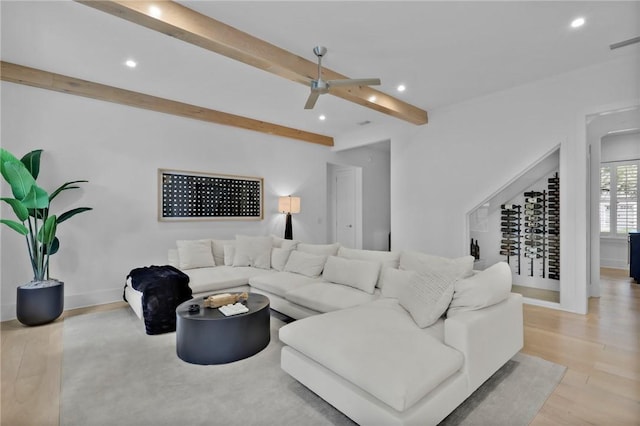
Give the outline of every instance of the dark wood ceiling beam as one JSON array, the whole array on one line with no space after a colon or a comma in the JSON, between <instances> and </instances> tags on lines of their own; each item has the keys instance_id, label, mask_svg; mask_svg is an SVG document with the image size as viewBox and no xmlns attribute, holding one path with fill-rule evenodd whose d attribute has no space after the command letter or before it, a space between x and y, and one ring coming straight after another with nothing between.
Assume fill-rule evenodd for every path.
<instances>
[{"instance_id":1,"label":"dark wood ceiling beam","mask_svg":"<svg viewBox=\"0 0 640 426\"><path fill-rule=\"evenodd\" d=\"M311 80L316 78L317 64L221 22L174 2L168 1L125 1L119 0L109 1L75 0L80 3L195 45L302 84L309 86ZM333 88L330 94L417 125L426 124L428 120L426 111L380 91L364 86ZM327 80L349 78L329 69L323 68L323 77ZM151 7L158 7L162 13L158 16L153 16ZM371 96L377 97L375 102L368 101Z\"/></svg>"},{"instance_id":2,"label":"dark wood ceiling beam","mask_svg":"<svg viewBox=\"0 0 640 426\"><path fill-rule=\"evenodd\" d=\"M26 85L124 105L225 125L327 146L333 146L333 137L322 135L219 111L115 87L11 63L1 61L0 78L4 81Z\"/></svg>"}]
</instances>

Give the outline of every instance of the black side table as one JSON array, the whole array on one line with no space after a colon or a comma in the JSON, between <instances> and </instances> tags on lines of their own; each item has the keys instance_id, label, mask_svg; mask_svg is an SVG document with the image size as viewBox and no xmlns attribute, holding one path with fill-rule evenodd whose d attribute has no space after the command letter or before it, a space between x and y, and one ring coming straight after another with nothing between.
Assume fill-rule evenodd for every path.
<instances>
[{"instance_id":1,"label":"black side table","mask_svg":"<svg viewBox=\"0 0 640 426\"><path fill-rule=\"evenodd\" d=\"M209 296L195 298L180 304L176 310L176 348L178 357L187 362L200 365L223 364L239 360L252 356L266 347L270 341L270 323L269 300L266 296L250 292L248 300L244 303L249 312L226 317L216 308L204 308L204 299ZM190 305L198 305L198 311L190 312Z\"/></svg>"}]
</instances>

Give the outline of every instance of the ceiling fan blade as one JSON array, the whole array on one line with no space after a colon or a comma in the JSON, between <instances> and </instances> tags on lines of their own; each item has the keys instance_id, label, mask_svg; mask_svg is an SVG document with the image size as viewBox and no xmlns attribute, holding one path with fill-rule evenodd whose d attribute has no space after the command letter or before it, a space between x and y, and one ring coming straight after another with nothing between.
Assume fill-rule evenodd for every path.
<instances>
[{"instance_id":1,"label":"ceiling fan blade","mask_svg":"<svg viewBox=\"0 0 640 426\"><path fill-rule=\"evenodd\" d=\"M611 50L612 50L640 42L640 36L629 39L620 42L614 43L609 46Z\"/></svg>"},{"instance_id":2,"label":"ceiling fan blade","mask_svg":"<svg viewBox=\"0 0 640 426\"><path fill-rule=\"evenodd\" d=\"M320 96L320 93L315 92L311 92L308 98L304 107L304 109L313 109L319 96Z\"/></svg>"},{"instance_id":3,"label":"ceiling fan blade","mask_svg":"<svg viewBox=\"0 0 640 426\"><path fill-rule=\"evenodd\" d=\"M362 79L350 79L332 80L328 80L327 83L330 87L353 86L361 86L380 85L382 81L378 78L364 78Z\"/></svg>"}]
</instances>

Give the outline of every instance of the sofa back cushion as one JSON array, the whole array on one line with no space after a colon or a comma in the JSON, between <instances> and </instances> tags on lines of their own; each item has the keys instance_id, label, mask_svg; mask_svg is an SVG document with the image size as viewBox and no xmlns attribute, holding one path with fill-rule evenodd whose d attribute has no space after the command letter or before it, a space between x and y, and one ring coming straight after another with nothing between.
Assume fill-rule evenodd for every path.
<instances>
[{"instance_id":1,"label":"sofa back cushion","mask_svg":"<svg viewBox=\"0 0 640 426\"><path fill-rule=\"evenodd\" d=\"M180 267L179 260L179 256L177 248L175 249L169 249L168 252L168 263L169 265L179 269Z\"/></svg>"},{"instance_id":2,"label":"sofa back cushion","mask_svg":"<svg viewBox=\"0 0 640 426\"><path fill-rule=\"evenodd\" d=\"M228 265L225 261L225 254L224 245L230 245L235 246L235 240L211 239L212 244L213 254L216 265Z\"/></svg>"},{"instance_id":3,"label":"sofa back cushion","mask_svg":"<svg viewBox=\"0 0 640 426\"><path fill-rule=\"evenodd\" d=\"M330 256L335 256L340 246L340 243L328 244L315 244L299 243L296 249L303 252L317 255Z\"/></svg>"},{"instance_id":4,"label":"sofa back cushion","mask_svg":"<svg viewBox=\"0 0 640 426\"><path fill-rule=\"evenodd\" d=\"M508 264L504 262L500 262L470 277L457 281L454 286L453 298L447 312L447 317L451 317L461 312L481 309L501 302L509 296L512 286L512 273Z\"/></svg>"},{"instance_id":5,"label":"sofa back cushion","mask_svg":"<svg viewBox=\"0 0 640 426\"><path fill-rule=\"evenodd\" d=\"M379 262L381 271L376 286L382 289L382 272L387 268L393 268L397 269L399 265L400 252L394 252L371 250L353 249L344 247L340 247L338 250L337 256L342 258L372 261Z\"/></svg>"},{"instance_id":6,"label":"sofa back cushion","mask_svg":"<svg viewBox=\"0 0 640 426\"><path fill-rule=\"evenodd\" d=\"M273 245L274 248L281 248L287 250L292 250L296 249L296 248L299 243L299 241L286 239L272 235Z\"/></svg>"},{"instance_id":7,"label":"sofa back cushion","mask_svg":"<svg viewBox=\"0 0 640 426\"><path fill-rule=\"evenodd\" d=\"M449 276L455 280L471 276L472 275L474 258L473 256L465 256L457 258L446 258L413 251L403 251L400 256L399 265L399 269L415 271L419 273L431 272L435 272Z\"/></svg>"},{"instance_id":8,"label":"sofa back cushion","mask_svg":"<svg viewBox=\"0 0 640 426\"><path fill-rule=\"evenodd\" d=\"M349 286L363 291L373 295L380 271L380 263L375 261L350 259L334 256L329 256L324 267L323 279L330 282Z\"/></svg>"},{"instance_id":9,"label":"sofa back cushion","mask_svg":"<svg viewBox=\"0 0 640 426\"><path fill-rule=\"evenodd\" d=\"M381 271L378 288L380 287L382 296L390 298L399 298L399 293L401 288L408 286L413 275L418 273L414 271L403 270L391 268L386 268Z\"/></svg>"},{"instance_id":10,"label":"sofa back cushion","mask_svg":"<svg viewBox=\"0 0 640 426\"><path fill-rule=\"evenodd\" d=\"M215 266L215 264L211 247L211 240L207 239L201 240L179 240L176 242L177 246L179 262L179 268L183 270Z\"/></svg>"},{"instance_id":11,"label":"sofa back cushion","mask_svg":"<svg viewBox=\"0 0 640 426\"><path fill-rule=\"evenodd\" d=\"M249 266L264 269L271 269L271 252L273 241L270 236L250 236L236 235L235 251L233 265L234 267L245 266Z\"/></svg>"},{"instance_id":12,"label":"sofa back cushion","mask_svg":"<svg viewBox=\"0 0 640 426\"><path fill-rule=\"evenodd\" d=\"M235 255L235 245L229 244L225 245L224 246L224 265L227 266L233 266L233 263Z\"/></svg>"},{"instance_id":13,"label":"sofa back cushion","mask_svg":"<svg viewBox=\"0 0 640 426\"><path fill-rule=\"evenodd\" d=\"M408 285L400 288L398 300L401 306L405 308L411 315L414 320L419 327L424 328L434 324L446 311L452 299L454 290L455 279L451 275L434 271L426 271L421 273L416 273L411 276Z\"/></svg>"},{"instance_id":14,"label":"sofa back cushion","mask_svg":"<svg viewBox=\"0 0 640 426\"><path fill-rule=\"evenodd\" d=\"M304 252L297 250L293 250L289 256L283 271L296 273L304 275L308 277L315 278L319 277L323 270L327 257L323 255L313 254Z\"/></svg>"},{"instance_id":15,"label":"sofa back cushion","mask_svg":"<svg viewBox=\"0 0 640 426\"><path fill-rule=\"evenodd\" d=\"M283 271L286 264L292 251L292 250L288 249L273 247L271 254L271 267L278 271Z\"/></svg>"}]
</instances>

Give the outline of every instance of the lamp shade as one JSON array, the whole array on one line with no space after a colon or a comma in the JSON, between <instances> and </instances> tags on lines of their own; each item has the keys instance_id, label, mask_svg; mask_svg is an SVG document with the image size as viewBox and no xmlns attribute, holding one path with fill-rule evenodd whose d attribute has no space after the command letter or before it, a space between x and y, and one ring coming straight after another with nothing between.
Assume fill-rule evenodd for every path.
<instances>
[{"instance_id":1,"label":"lamp shade","mask_svg":"<svg viewBox=\"0 0 640 426\"><path fill-rule=\"evenodd\" d=\"M300 212L300 197L284 196L286 197L279 197L278 210L283 213L290 213L294 214Z\"/></svg>"}]
</instances>

